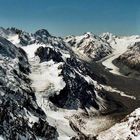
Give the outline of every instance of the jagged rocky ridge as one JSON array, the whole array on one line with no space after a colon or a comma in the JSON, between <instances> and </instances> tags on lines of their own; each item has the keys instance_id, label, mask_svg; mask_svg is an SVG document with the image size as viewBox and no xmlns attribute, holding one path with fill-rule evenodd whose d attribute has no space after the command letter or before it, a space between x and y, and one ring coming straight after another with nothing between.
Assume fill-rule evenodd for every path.
<instances>
[{"instance_id":1,"label":"jagged rocky ridge","mask_svg":"<svg viewBox=\"0 0 140 140\"><path fill-rule=\"evenodd\" d=\"M1 139L12 140L22 140L22 139L26 140L33 139L35 140L39 138L42 139L47 139L49 140L56 139L58 135L56 130L54 127L50 126L46 120L46 115L36 102L36 98L34 92L30 86L30 78L29 80L28 75L30 72L30 66L25 52L20 48L15 47L14 45L5 39L1 37L0 38L0 137Z\"/></svg>"},{"instance_id":2,"label":"jagged rocky ridge","mask_svg":"<svg viewBox=\"0 0 140 140\"><path fill-rule=\"evenodd\" d=\"M116 38L120 38L119 37L112 34L112 33L106 32L108 33L104 33L100 35L101 38L110 44L110 46L111 46L117 43L116 41Z\"/></svg>"},{"instance_id":3,"label":"jagged rocky ridge","mask_svg":"<svg viewBox=\"0 0 140 140\"><path fill-rule=\"evenodd\" d=\"M63 59L62 57L63 55L60 49L56 50L54 48L46 47L39 47L34 54L40 58L40 62L47 62L53 59L54 63L60 63L59 69L61 69L60 77L61 76L62 76L65 83L64 87L60 92L55 94L49 98L51 102L52 102L57 106L62 108L71 109L76 109L81 108L85 110L88 114L88 110L92 107L99 112L105 114L103 113L108 113L113 111L117 111L118 109L122 109L121 105L108 95L107 91L100 85L94 81L94 73L91 73L87 66L85 66L83 62L75 58L75 56L71 56L68 58Z\"/></svg>"},{"instance_id":4,"label":"jagged rocky ridge","mask_svg":"<svg viewBox=\"0 0 140 140\"><path fill-rule=\"evenodd\" d=\"M80 36L71 36L65 37L64 41L68 43L73 49L75 52L75 53L87 56L93 60L97 60L96 61L101 59L106 56L112 53L112 48L109 43L105 40L104 40L100 37L89 32L86 33Z\"/></svg>"},{"instance_id":5,"label":"jagged rocky ridge","mask_svg":"<svg viewBox=\"0 0 140 140\"><path fill-rule=\"evenodd\" d=\"M9 28L5 29L1 27L0 30L0 35L6 38L15 44L18 44L22 46L26 46L31 44L38 43L49 44L53 46L56 45L60 47L66 45L72 47L73 51L75 51L76 54L81 55L85 55L85 56L90 58L93 60L99 60L104 57L112 53L112 49L108 42L103 38L88 32L80 36L69 36L63 39L59 37L52 36L47 30L43 29L39 30L34 33L28 33L24 31L14 28ZM16 41L15 43L15 39L16 37Z\"/></svg>"},{"instance_id":6,"label":"jagged rocky ridge","mask_svg":"<svg viewBox=\"0 0 140 140\"><path fill-rule=\"evenodd\" d=\"M0 36L1 36L7 39L14 44L20 46L25 46L33 44L49 44L53 46L57 46L60 47L65 46L65 43L62 38L53 36L51 35L50 34L47 30L43 29L41 29L37 31L34 33L29 33L19 29L15 28L11 27L13 28L8 28L6 29L1 27L0 30Z\"/></svg>"}]
</instances>

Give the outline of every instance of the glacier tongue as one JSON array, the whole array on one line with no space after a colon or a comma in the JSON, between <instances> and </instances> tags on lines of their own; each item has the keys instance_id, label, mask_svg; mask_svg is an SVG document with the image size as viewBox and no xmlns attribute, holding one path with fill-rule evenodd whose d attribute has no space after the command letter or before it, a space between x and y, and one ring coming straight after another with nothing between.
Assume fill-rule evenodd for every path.
<instances>
[{"instance_id":1,"label":"glacier tongue","mask_svg":"<svg viewBox=\"0 0 140 140\"><path fill-rule=\"evenodd\" d=\"M104 57L102 61L101 59L103 65L107 68L110 69L109 71L115 74L120 75L124 75L122 74L121 74L118 67L113 64L113 61L116 59L128 50L128 47L136 42L140 41L140 37L139 39L138 36L131 36L129 37L116 37L115 39L115 36L112 40L114 41L109 40L111 43L111 45L113 49L114 49L112 54L107 56L105 59Z\"/></svg>"}]
</instances>

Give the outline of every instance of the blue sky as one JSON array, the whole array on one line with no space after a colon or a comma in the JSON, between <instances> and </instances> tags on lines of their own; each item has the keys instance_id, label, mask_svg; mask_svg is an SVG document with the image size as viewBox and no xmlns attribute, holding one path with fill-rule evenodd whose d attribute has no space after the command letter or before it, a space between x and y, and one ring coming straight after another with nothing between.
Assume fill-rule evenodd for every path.
<instances>
[{"instance_id":1,"label":"blue sky","mask_svg":"<svg viewBox=\"0 0 140 140\"><path fill-rule=\"evenodd\" d=\"M41 28L45 28L51 33L58 36L63 36L71 34L77 34L75 35L81 34L85 32L90 31L96 34L99 34L103 32L111 32L115 34L125 35L136 34L140 34L140 0L0 0L0 26L5 27L10 27L12 26L23 29L30 32L34 32L36 30Z\"/></svg>"}]
</instances>

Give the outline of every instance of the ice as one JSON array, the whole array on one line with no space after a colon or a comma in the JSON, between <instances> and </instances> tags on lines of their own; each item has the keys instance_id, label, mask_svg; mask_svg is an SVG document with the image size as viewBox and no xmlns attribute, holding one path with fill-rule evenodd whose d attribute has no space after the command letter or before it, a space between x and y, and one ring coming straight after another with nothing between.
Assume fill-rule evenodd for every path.
<instances>
[{"instance_id":1,"label":"ice","mask_svg":"<svg viewBox=\"0 0 140 140\"><path fill-rule=\"evenodd\" d=\"M30 77L32 80L32 87L34 87L37 92L39 92L49 89L53 90L53 92L58 92L65 87L65 82L63 81L63 77L59 75L61 71L61 70L57 68L64 63L61 63L55 64L54 61L50 60L52 61L40 63L33 61L32 64L33 68L32 66L32 74L31 72Z\"/></svg>"},{"instance_id":2,"label":"ice","mask_svg":"<svg viewBox=\"0 0 140 140\"><path fill-rule=\"evenodd\" d=\"M4 140L5 139L1 136L0 135L0 140Z\"/></svg>"},{"instance_id":3,"label":"ice","mask_svg":"<svg viewBox=\"0 0 140 140\"><path fill-rule=\"evenodd\" d=\"M26 52L28 56L28 58L33 58L35 54L35 52L37 49L38 48L41 46L45 47L44 46L46 45L42 44L30 44L32 45L24 46L21 48L24 49L25 53Z\"/></svg>"},{"instance_id":4,"label":"ice","mask_svg":"<svg viewBox=\"0 0 140 140\"><path fill-rule=\"evenodd\" d=\"M19 35L12 35L8 37L8 40L14 44L16 45L20 43Z\"/></svg>"}]
</instances>

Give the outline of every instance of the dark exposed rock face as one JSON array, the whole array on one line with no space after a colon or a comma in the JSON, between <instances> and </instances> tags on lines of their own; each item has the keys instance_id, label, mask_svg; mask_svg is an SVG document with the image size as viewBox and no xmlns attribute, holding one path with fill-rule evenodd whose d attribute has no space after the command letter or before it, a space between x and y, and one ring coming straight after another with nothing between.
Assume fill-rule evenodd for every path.
<instances>
[{"instance_id":1,"label":"dark exposed rock face","mask_svg":"<svg viewBox=\"0 0 140 140\"><path fill-rule=\"evenodd\" d=\"M99 140L95 137L86 136L81 134L80 134L79 136L71 138L71 140Z\"/></svg>"},{"instance_id":2,"label":"dark exposed rock face","mask_svg":"<svg viewBox=\"0 0 140 140\"><path fill-rule=\"evenodd\" d=\"M33 130L37 136L41 137L45 137L43 138L50 140L57 139L58 134L56 133L56 129L48 124L48 122L42 120L42 119L38 119L40 120L36 123L34 123L33 128Z\"/></svg>"},{"instance_id":3,"label":"dark exposed rock face","mask_svg":"<svg viewBox=\"0 0 140 140\"><path fill-rule=\"evenodd\" d=\"M51 46L60 48L65 49L66 49L66 47L65 43L61 37L57 37L50 35L50 34L47 30L43 29L37 31L33 34L35 42L38 43L43 43Z\"/></svg>"},{"instance_id":4,"label":"dark exposed rock face","mask_svg":"<svg viewBox=\"0 0 140 140\"><path fill-rule=\"evenodd\" d=\"M72 67L66 64L64 66L63 64L62 74L66 83L66 85L63 90L61 90L59 95L56 96L56 100L53 96L52 100L51 98L50 98L53 102L59 104L57 105L61 107L72 108L72 109L74 108L78 109L80 106L81 108L93 106L94 107L98 110L99 108L99 106L96 101L96 96L94 90L94 85L88 83L85 79L75 72ZM71 77L71 74L75 75L73 76L75 77ZM54 98L55 100L53 100Z\"/></svg>"},{"instance_id":5,"label":"dark exposed rock face","mask_svg":"<svg viewBox=\"0 0 140 140\"><path fill-rule=\"evenodd\" d=\"M53 61L58 62L62 62L63 61L62 56L60 52L56 52L54 49L46 47L44 48L45 47L40 47L36 50L35 55L36 55L40 57L41 58L41 62L46 61L48 61L52 59Z\"/></svg>"},{"instance_id":6,"label":"dark exposed rock face","mask_svg":"<svg viewBox=\"0 0 140 140\"><path fill-rule=\"evenodd\" d=\"M78 109L79 107L85 110L88 108L92 107L99 111L99 112L106 113L115 110L119 107L121 108L122 107L118 105L118 103L113 100L110 96L108 96L106 91L100 86L94 85L94 80L92 79L93 75L84 64L84 63L76 58L77 57L72 56L65 61L61 58L62 56L61 51L58 51L54 53L53 51L47 51L51 49L46 47L46 48L41 47L36 51L36 55L39 56L41 62L48 61L51 59L56 63L63 62L63 65L60 67L61 71L60 75L63 76L63 80L64 80L66 84L64 88L61 90L59 94L55 94L49 98L51 102L52 102L57 106L62 108L73 109ZM105 108L103 107L106 106Z\"/></svg>"},{"instance_id":7,"label":"dark exposed rock face","mask_svg":"<svg viewBox=\"0 0 140 140\"><path fill-rule=\"evenodd\" d=\"M51 36L49 32L45 29L41 29L37 31L36 31L34 35L36 36L36 39L42 39L44 36L47 40L47 37Z\"/></svg>"},{"instance_id":8,"label":"dark exposed rock face","mask_svg":"<svg viewBox=\"0 0 140 140\"><path fill-rule=\"evenodd\" d=\"M21 48L17 48L11 43L5 39L1 37L0 38L0 134L4 139L9 140L13 140L30 139L36 140L38 136L39 137L50 140L57 138L58 135L56 129L50 126L46 121L46 116L42 109L40 108L36 102L36 98L32 89L30 86L30 81L27 75L28 75L30 71L30 67L26 54ZM32 118L33 117L37 118L35 122L31 120ZM41 134L38 134L40 130Z\"/></svg>"}]
</instances>

